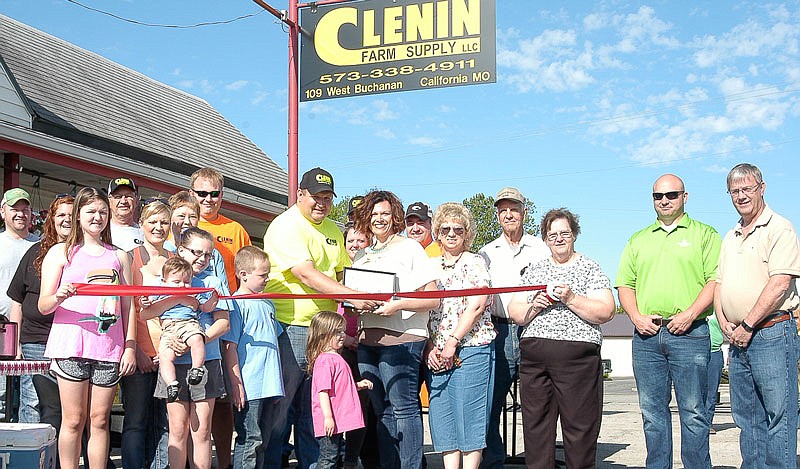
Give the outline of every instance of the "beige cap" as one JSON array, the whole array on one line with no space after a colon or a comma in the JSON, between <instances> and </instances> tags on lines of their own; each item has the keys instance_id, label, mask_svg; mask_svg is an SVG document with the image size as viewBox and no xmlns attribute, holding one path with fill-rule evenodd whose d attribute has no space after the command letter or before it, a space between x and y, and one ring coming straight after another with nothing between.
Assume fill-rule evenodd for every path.
<instances>
[{"instance_id":1,"label":"beige cap","mask_svg":"<svg viewBox=\"0 0 800 469\"><path fill-rule=\"evenodd\" d=\"M506 199L512 200L520 203L525 205L525 198L521 192L517 188L511 187L505 187L498 192L496 196L494 205L496 206L501 200Z\"/></svg>"}]
</instances>

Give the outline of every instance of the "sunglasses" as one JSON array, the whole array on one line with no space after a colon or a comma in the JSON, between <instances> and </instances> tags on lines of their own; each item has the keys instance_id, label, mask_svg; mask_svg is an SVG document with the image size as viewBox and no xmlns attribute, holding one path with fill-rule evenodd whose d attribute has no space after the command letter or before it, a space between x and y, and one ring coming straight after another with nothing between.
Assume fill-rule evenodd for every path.
<instances>
[{"instance_id":1,"label":"sunglasses","mask_svg":"<svg viewBox=\"0 0 800 469\"><path fill-rule=\"evenodd\" d=\"M668 192L653 192L652 195L654 201L660 201L665 195L668 200L675 200L685 192L683 191L672 191Z\"/></svg>"},{"instance_id":2,"label":"sunglasses","mask_svg":"<svg viewBox=\"0 0 800 469\"><path fill-rule=\"evenodd\" d=\"M221 192L220 190L209 191L197 190L192 189L192 190L197 196L201 198L205 198L209 196L211 196L211 198L217 198L220 196Z\"/></svg>"},{"instance_id":3,"label":"sunglasses","mask_svg":"<svg viewBox=\"0 0 800 469\"><path fill-rule=\"evenodd\" d=\"M67 197L71 197L74 198L76 194L72 193L61 193L55 195L54 200L59 200Z\"/></svg>"},{"instance_id":4,"label":"sunglasses","mask_svg":"<svg viewBox=\"0 0 800 469\"><path fill-rule=\"evenodd\" d=\"M465 229L459 226L442 226L439 230L439 236L445 236L452 231L456 236L463 236Z\"/></svg>"},{"instance_id":5,"label":"sunglasses","mask_svg":"<svg viewBox=\"0 0 800 469\"><path fill-rule=\"evenodd\" d=\"M168 199L159 197L150 197L152 198L147 198L142 201L142 205L145 206L155 202L159 202L169 206L169 202Z\"/></svg>"}]
</instances>

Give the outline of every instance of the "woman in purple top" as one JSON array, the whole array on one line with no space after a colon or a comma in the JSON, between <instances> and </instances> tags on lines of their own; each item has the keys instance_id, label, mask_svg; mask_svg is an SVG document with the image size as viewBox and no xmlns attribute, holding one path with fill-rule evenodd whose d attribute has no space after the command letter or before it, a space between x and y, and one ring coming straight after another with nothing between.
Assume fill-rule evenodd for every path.
<instances>
[{"instance_id":1,"label":"woman in purple top","mask_svg":"<svg viewBox=\"0 0 800 469\"><path fill-rule=\"evenodd\" d=\"M131 313L131 298L111 296L76 296L75 283L131 284L131 258L123 251L115 249L111 244L109 221L109 203L106 195L95 188L84 188L76 195L72 216L74 227L65 241L50 248L42 264L41 291L38 306L41 313L46 315L54 313L53 322L44 355L52 360L51 371L56 374L61 398L62 420L58 443L61 468L78 468L81 448L81 434L86 424L89 428L88 452L89 468L105 468L109 447L109 418L117 383L122 375L130 375L135 369L135 315Z\"/></svg>"}]
</instances>

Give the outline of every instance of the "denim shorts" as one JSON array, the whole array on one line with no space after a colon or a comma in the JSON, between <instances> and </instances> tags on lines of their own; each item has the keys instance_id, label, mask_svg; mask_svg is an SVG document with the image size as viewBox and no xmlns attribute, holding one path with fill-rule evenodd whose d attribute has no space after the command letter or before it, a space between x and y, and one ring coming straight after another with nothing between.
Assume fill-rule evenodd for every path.
<instances>
[{"instance_id":1,"label":"denim shorts","mask_svg":"<svg viewBox=\"0 0 800 469\"><path fill-rule=\"evenodd\" d=\"M465 452L479 450L485 447L494 385L494 342L488 345L464 347L460 348L458 354L462 361L461 366L439 374L428 373L429 392L430 396L429 411L430 431L435 450L444 452L458 450Z\"/></svg>"},{"instance_id":2,"label":"denim shorts","mask_svg":"<svg viewBox=\"0 0 800 469\"><path fill-rule=\"evenodd\" d=\"M52 359L50 372L61 378L77 382L89 380L91 384L103 387L113 387L118 383L121 377L119 373L119 363L80 358L64 358Z\"/></svg>"},{"instance_id":3,"label":"denim shorts","mask_svg":"<svg viewBox=\"0 0 800 469\"><path fill-rule=\"evenodd\" d=\"M176 364L176 377L180 385L177 401L188 402L195 402L210 399L217 399L226 395L220 359L212 360L206 361L203 367L206 371L200 383L196 385L189 385L187 382L187 374L192 364ZM159 375L154 394L154 398L167 399L167 386L159 372Z\"/></svg>"}]
</instances>

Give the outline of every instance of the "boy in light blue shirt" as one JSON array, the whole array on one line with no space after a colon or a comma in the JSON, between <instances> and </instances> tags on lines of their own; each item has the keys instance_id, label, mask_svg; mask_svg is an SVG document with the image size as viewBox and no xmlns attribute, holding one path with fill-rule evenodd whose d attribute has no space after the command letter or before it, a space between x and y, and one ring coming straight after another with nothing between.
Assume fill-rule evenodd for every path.
<instances>
[{"instance_id":1,"label":"boy in light blue shirt","mask_svg":"<svg viewBox=\"0 0 800 469\"><path fill-rule=\"evenodd\" d=\"M274 422L275 401L284 395L278 344L278 337L283 331L275 317L275 307L271 300L263 299L238 299L233 301L233 308L230 312L230 329L222 338L224 345L224 355L225 367L231 382L231 399L234 409L234 424L237 435L234 445L234 468L260 468L264 461L264 455ZM262 293L268 279L270 264L265 252L253 246L246 246L235 255L234 265L240 286L235 295Z\"/></svg>"}]
</instances>

